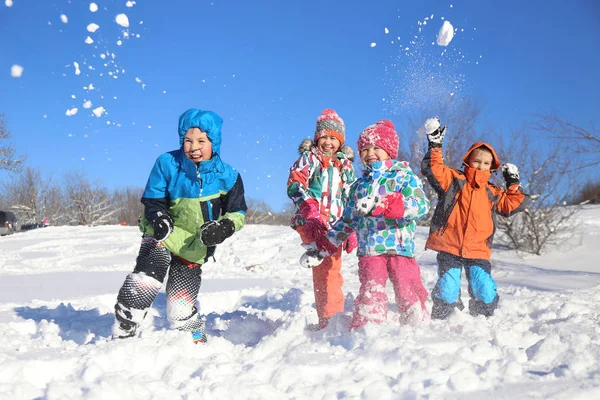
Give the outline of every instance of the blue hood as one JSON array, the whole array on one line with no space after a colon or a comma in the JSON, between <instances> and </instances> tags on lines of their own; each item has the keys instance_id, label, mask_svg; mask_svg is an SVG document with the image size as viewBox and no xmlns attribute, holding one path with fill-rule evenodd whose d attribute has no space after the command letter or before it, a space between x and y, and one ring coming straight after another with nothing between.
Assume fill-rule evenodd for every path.
<instances>
[{"instance_id":1,"label":"blue hood","mask_svg":"<svg viewBox=\"0 0 600 400\"><path fill-rule=\"evenodd\" d=\"M213 153L220 154L221 136L221 131L223 120L219 115L211 111L205 111L197 109L189 109L180 116L179 121L179 130L180 146L184 145L183 144L184 137L188 130L195 127L206 133L212 145L212 149Z\"/></svg>"}]
</instances>

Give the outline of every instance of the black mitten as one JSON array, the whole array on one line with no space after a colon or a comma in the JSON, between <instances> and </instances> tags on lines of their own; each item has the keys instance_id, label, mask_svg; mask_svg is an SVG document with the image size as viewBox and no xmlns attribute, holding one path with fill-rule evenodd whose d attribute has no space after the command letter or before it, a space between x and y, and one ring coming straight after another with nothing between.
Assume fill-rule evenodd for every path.
<instances>
[{"instance_id":1,"label":"black mitten","mask_svg":"<svg viewBox=\"0 0 600 400\"><path fill-rule=\"evenodd\" d=\"M157 217L154 222L153 227L154 233L154 237L157 241L162 242L172 233L173 229L174 223L171 217L168 213L164 214L159 211Z\"/></svg>"},{"instance_id":2,"label":"black mitten","mask_svg":"<svg viewBox=\"0 0 600 400\"><path fill-rule=\"evenodd\" d=\"M200 239L205 246L210 247L215 246L221 243L235 232L235 225L230 219L224 218L223 219L214 221L210 221L206 223L201 227L200 234Z\"/></svg>"},{"instance_id":3,"label":"black mitten","mask_svg":"<svg viewBox=\"0 0 600 400\"><path fill-rule=\"evenodd\" d=\"M518 169L515 165L510 163L507 163L502 166L502 174L504 179L506 183L506 187L508 188L514 184L520 184L520 177Z\"/></svg>"}]
</instances>

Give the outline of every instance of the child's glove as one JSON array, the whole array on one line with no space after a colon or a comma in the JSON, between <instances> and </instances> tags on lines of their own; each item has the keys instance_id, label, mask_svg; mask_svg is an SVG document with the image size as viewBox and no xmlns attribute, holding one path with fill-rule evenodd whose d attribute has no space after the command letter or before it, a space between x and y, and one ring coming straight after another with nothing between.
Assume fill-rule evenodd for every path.
<instances>
[{"instance_id":1,"label":"child's glove","mask_svg":"<svg viewBox=\"0 0 600 400\"><path fill-rule=\"evenodd\" d=\"M317 248L313 247L314 248L310 248L300 257L299 262L301 266L308 269L313 268L319 265L323 262L324 256L322 256Z\"/></svg>"},{"instance_id":2,"label":"child's glove","mask_svg":"<svg viewBox=\"0 0 600 400\"><path fill-rule=\"evenodd\" d=\"M373 210L371 213L372 216L377 216L382 215L386 218L395 219L399 219L403 218L405 210L404 199L402 194L398 192L394 192L384 196L380 202Z\"/></svg>"},{"instance_id":3,"label":"child's glove","mask_svg":"<svg viewBox=\"0 0 600 400\"><path fill-rule=\"evenodd\" d=\"M518 169L515 165L510 163L507 163L502 166L502 174L504 179L506 183L507 188L515 184L520 184L520 178Z\"/></svg>"},{"instance_id":4,"label":"child's glove","mask_svg":"<svg viewBox=\"0 0 600 400\"><path fill-rule=\"evenodd\" d=\"M367 216L371 214L372 210L378 206L382 199L380 196L367 196L358 200L355 205L355 209L358 214L363 217Z\"/></svg>"},{"instance_id":5,"label":"child's glove","mask_svg":"<svg viewBox=\"0 0 600 400\"><path fill-rule=\"evenodd\" d=\"M215 245L221 244L224 240L233 235L235 231L235 225L230 219L224 218L220 220L215 220L207 222L201 227L200 232L200 239L203 244L208 247L217 246Z\"/></svg>"},{"instance_id":6,"label":"child's glove","mask_svg":"<svg viewBox=\"0 0 600 400\"><path fill-rule=\"evenodd\" d=\"M159 242L166 240L169 235L173 232L174 223L171 217L168 213L165 214L159 211L153 225L154 234L154 238Z\"/></svg>"},{"instance_id":7,"label":"child's glove","mask_svg":"<svg viewBox=\"0 0 600 400\"><path fill-rule=\"evenodd\" d=\"M354 231L346 240L343 245L343 249L349 254L355 249L358 247L357 235Z\"/></svg>"},{"instance_id":8,"label":"child's glove","mask_svg":"<svg viewBox=\"0 0 600 400\"><path fill-rule=\"evenodd\" d=\"M315 199L311 199L306 201L300 206L300 210L301 216L305 219L304 230L306 235L309 240L316 240L317 237L327 234L328 229L327 225L321 220L321 216L319 210L319 204Z\"/></svg>"},{"instance_id":9,"label":"child's glove","mask_svg":"<svg viewBox=\"0 0 600 400\"><path fill-rule=\"evenodd\" d=\"M445 134L446 130L446 126L441 127L440 121L438 117L434 117L426 120L424 126L425 132L427 136L429 144L429 148L441 148Z\"/></svg>"},{"instance_id":10,"label":"child's glove","mask_svg":"<svg viewBox=\"0 0 600 400\"><path fill-rule=\"evenodd\" d=\"M404 202L402 194L397 192L393 192L384 196L367 196L357 201L355 208L358 214L364 217L367 216L378 216L382 215L386 218L399 219L404 216Z\"/></svg>"},{"instance_id":11,"label":"child's glove","mask_svg":"<svg viewBox=\"0 0 600 400\"><path fill-rule=\"evenodd\" d=\"M317 238L315 242L308 243L301 245L308 250L301 256L299 261L300 265L305 268L312 268L317 266L321 264L324 258L330 256L336 252L337 248L328 240L326 236L322 235Z\"/></svg>"}]
</instances>

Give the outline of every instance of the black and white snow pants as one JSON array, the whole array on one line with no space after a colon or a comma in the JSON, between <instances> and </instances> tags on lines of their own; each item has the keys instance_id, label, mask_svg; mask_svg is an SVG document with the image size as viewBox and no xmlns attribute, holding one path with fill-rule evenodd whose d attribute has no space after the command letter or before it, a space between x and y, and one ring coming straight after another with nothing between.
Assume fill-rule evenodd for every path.
<instances>
[{"instance_id":1,"label":"black and white snow pants","mask_svg":"<svg viewBox=\"0 0 600 400\"><path fill-rule=\"evenodd\" d=\"M160 290L168 271L168 278L166 288L166 314L172 328L181 330L192 331L204 328L204 323L198 316L196 302L201 282L201 265L189 262L173 255L164 246L151 236L147 236L143 239L133 272L129 274L119 292L115 309L115 315L117 322L135 329L141 323Z\"/></svg>"}]
</instances>

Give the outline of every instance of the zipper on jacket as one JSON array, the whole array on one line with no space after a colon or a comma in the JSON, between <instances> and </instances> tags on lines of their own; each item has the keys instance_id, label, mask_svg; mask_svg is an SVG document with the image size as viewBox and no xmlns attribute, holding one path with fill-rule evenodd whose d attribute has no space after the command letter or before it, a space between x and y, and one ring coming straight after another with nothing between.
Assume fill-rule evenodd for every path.
<instances>
[{"instance_id":1,"label":"zipper on jacket","mask_svg":"<svg viewBox=\"0 0 600 400\"><path fill-rule=\"evenodd\" d=\"M473 190L471 190L471 195L469 203L469 207L468 207L466 216L465 227L463 231L463 235L460 249L461 257L466 258L466 253L464 253L464 246L466 234L468 227L468 223L470 215L471 205L472 207L473 195Z\"/></svg>"},{"instance_id":2,"label":"zipper on jacket","mask_svg":"<svg viewBox=\"0 0 600 400\"><path fill-rule=\"evenodd\" d=\"M198 180L200 185L200 197L202 196L203 182L200 174L199 167L197 167L196 171Z\"/></svg>"}]
</instances>

